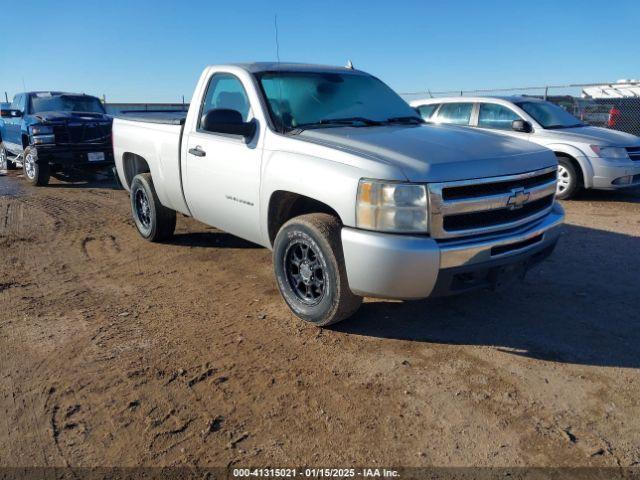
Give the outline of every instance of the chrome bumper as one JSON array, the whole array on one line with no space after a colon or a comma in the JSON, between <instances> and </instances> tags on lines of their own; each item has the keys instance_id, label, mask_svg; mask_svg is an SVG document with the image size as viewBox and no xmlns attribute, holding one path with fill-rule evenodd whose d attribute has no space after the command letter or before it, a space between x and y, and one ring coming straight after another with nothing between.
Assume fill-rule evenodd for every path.
<instances>
[{"instance_id":1,"label":"chrome bumper","mask_svg":"<svg viewBox=\"0 0 640 480\"><path fill-rule=\"evenodd\" d=\"M549 214L536 223L511 232L486 236L481 239L466 239L446 241L437 241L429 237L386 234L343 227L342 232L343 250L350 289L358 295L384 298L413 299L425 298L435 294L441 295L460 292L471 288L454 288L455 276L493 274L492 269L523 261L527 269L534 257L542 258L541 252L551 252L559 237L564 215L562 207L556 203ZM482 278L470 287L484 286Z\"/></svg>"}]
</instances>

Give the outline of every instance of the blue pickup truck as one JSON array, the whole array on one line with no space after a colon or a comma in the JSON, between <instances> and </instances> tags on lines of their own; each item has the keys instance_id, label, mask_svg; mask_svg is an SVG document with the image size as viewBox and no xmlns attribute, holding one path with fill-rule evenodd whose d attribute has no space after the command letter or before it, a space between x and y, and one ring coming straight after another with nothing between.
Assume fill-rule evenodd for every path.
<instances>
[{"instance_id":1,"label":"blue pickup truck","mask_svg":"<svg viewBox=\"0 0 640 480\"><path fill-rule=\"evenodd\" d=\"M103 170L114 165L111 133L112 129L112 117L106 114L104 107L98 98L89 95L49 91L51 92L30 92L17 94L8 108L0 109L0 169L15 168L21 163L26 179L34 185L47 185L52 173L63 172L78 168L85 170Z\"/></svg>"}]
</instances>

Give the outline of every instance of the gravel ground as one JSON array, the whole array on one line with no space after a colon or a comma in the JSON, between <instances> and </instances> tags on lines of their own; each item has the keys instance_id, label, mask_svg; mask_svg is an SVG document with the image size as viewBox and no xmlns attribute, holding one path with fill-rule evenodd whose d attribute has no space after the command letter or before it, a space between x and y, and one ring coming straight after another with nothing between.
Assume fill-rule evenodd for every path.
<instances>
[{"instance_id":1,"label":"gravel ground","mask_svg":"<svg viewBox=\"0 0 640 480\"><path fill-rule=\"evenodd\" d=\"M130 220L128 197L107 181L88 184L55 182L47 188L31 188L14 172L0 180L0 466L132 466L136 465L257 466L422 466L605 466L640 465L640 280L640 190L621 193L591 192L566 203L567 225L556 253L510 290L415 302L367 301L355 318L324 331L304 324L289 313L279 295L272 274L270 252L181 216L175 239L162 245L141 241Z\"/></svg>"}]
</instances>

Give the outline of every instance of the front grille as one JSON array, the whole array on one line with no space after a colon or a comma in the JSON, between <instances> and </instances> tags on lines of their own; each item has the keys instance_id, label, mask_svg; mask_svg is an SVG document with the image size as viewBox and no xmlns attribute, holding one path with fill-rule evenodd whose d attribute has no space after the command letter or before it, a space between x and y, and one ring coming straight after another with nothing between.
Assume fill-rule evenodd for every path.
<instances>
[{"instance_id":1,"label":"front grille","mask_svg":"<svg viewBox=\"0 0 640 480\"><path fill-rule=\"evenodd\" d=\"M556 170L542 175L528 178L501 182L480 184L465 185L456 187L448 187L443 189L443 200L451 200L499 194L510 192L511 189L519 187L530 188L545 184L556 179L557 175Z\"/></svg>"},{"instance_id":2,"label":"front grille","mask_svg":"<svg viewBox=\"0 0 640 480\"><path fill-rule=\"evenodd\" d=\"M483 228L521 220L549 207L553 204L554 196L552 195L527 203L521 209L514 209L506 208L448 216L443 219L443 225L445 230L452 232L463 230Z\"/></svg>"},{"instance_id":3,"label":"front grille","mask_svg":"<svg viewBox=\"0 0 640 480\"><path fill-rule=\"evenodd\" d=\"M640 161L640 146L635 146L637 147L627 147L626 150L628 154L630 159L636 161Z\"/></svg>"},{"instance_id":4,"label":"front grille","mask_svg":"<svg viewBox=\"0 0 640 480\"><path fill-rule=\"evenodd\" d=\"M549 213L554 203L557 178L556 166L521 174L501 177L429 184L430 231L433 238L446 239L486 234L521 226L539 219Z\"/></svg>"},{"instance_id":5,"label":"front grille","mask_svg":"<svg viewBox=\"0 0 640 480\"><path fill-rule=\"evenodd\" d=\"M54 127L54 132L56 140L56 144L62 144L103 143L109 143L111 135L111 124L107 123L98 123L76 124L71 123L64 125L58 125Z\"/></svg>"}]
</instances>

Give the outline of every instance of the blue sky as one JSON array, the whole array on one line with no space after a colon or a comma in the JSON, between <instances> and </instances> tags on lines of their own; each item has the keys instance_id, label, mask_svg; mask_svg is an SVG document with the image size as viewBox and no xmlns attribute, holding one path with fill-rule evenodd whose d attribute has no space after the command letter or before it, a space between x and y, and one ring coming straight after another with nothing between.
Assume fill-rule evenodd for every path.
<instances>
[{"instance_id":1,"label":"blue sky","mask_svg":"<svg viewBox=\"0 0 640 480\"><path fill-rule=\"evenodd\" d=\"M351 58L356 67L377 75L398 91L443 90L609 81L640 77L637 34L640 30L640 1L468 1L446 2L416 1L311 1L119 0L85 1L1 0L0 7L4 28L0 30L0 95L23 91L23 80L27 90L56 89L106 95L108 101L179 101L182 94L188 100L201 70L206 64L275 59L274 14L278 15L281 60L344 65Z\"/></svg>"}]
</instances>

